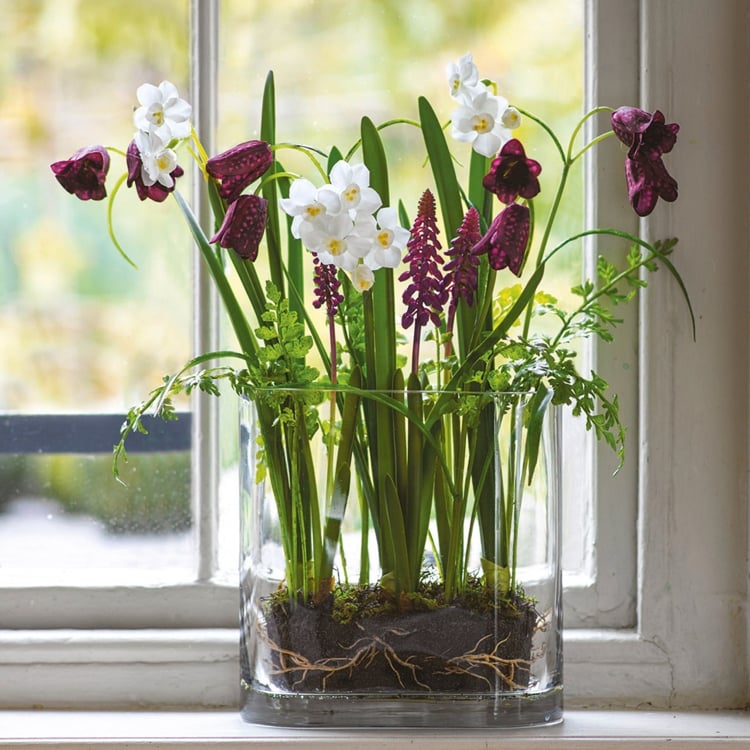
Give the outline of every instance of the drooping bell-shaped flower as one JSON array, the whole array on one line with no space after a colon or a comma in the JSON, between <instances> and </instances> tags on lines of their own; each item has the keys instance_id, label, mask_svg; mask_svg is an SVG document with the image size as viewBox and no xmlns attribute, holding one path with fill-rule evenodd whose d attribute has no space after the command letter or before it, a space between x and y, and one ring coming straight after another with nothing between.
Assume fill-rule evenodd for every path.
<instances>
[{"instance_id":1,"label":"drooping bell-shaped flower","mask_svg":"<svg viewBox=\"0 0 750 750\"><path fill-rule=\"evenodd\" d=\"M231 249L241 257L254 262L257 257L259 246L266 227L267 215L267 202L263 197L253 194L240 196L228 206L222 225L216 234L211 238L210 242L218 243L221 247Z\"/></svg>"},{"instance_id":2,"label":"drooping bell-shaped flower","mask_svg":"<svg viewBox=\"0 0 750 750\"><path fill-rule=\"evenodd\" d=\"M56 162L51 165L51 169L57 180L63 188L81 200L102 200L107 196L105 183L110 163L110 157L108 152L103 146L95 145L78 150L69 159Z\"/></svg>"},{"instance_id":3,"label":"drooping bell-shaped flower","mask_svg":"<svg viewBox=\"0 0 750 750\"><path fill-rule=\"evenodd\" d=\"M653 160L671 151L676 142L676 137L679 130L679 125L675 123L667 124L663 113L657 110L652 114L640 109L632 107L620 107L611 114L611 122L613 130L617 136L629 149L628 156L633 159L646 158Z\"/></svg>"},{"instance_id":4,"label":"drooping bell-shaped flower","mask_svg":"<svg viewBox=\"0 0 750 750\"><path fill-rule=\"evenodd\" d=\"M668 172L662 160L662 154L670 152L675 144L679 126L675 123L667 124L663 114L657 110L652 114L634 107L621 107L611 114L611 122L613 130L617 136L628 148L625 167L629 199L638 216L646 216L652 212L659 198L671 202L677 199L678 185Z\"/></svg>"},{"instance_id":5,"label":"drooping bell-shaped flower","mask_svg":"<svg viewBox=\"0 0 750 750\"><path fill-rule=\"evenodd\" d=\"M512 139L506 143L493 161L489 171L483 180L483 186L489 191L495 194L500 201L505 204L512 204L519 196L529 200L539 193L540 189L538 177L541 171L541 165L535 160L527 158L522 144L518 139Z\"/></svg>"},{"instance_id":6,"label":"drooping bell-shaped flower","mask_svg":"<svg viewBox=\"0 0 750 750\"><path fill-rule=\"evenodd\" d=\"M273 161L272 151L268 143L258 140L252 140L240 144L209 159L206 163L206 170L209 175L220 182L218 189L219 195L230 203L236 199L246 187L259 178L268 170Z\"/></svg>"},{"instance_id":7,"label":"drooping bell-shaped flower","mask_svg":"<svg viewBox=\"0 0 750 750\"><path fill-rule=\"evenodd\" d=\"M169 188L161 182L156 181L148 184L144 181L144 173L146 172L136 140L134 139L130 144L126 153L126 163L128 172L127 187L135 186L138 197L142 201L148 199L158 202L163 202L174 189L176 179L183 175L183 169L177 164L169 174L172 184Z\"/></svg>"},{"instance_id":8,"label":"drooping bell-shaped flower","mask_svg":"<svg viewBox=\"0 0 750 750\"><path fill-rule=\"evenodd\" d=\"M512 203L499 214L495 218L486 233L474 247L473 252L480 255L487 251L490 267L497 271L508 267L516 276L520 276L527 248L530 230L530 213L527 205L516 203Z\"/></svg>"}]
</instances>

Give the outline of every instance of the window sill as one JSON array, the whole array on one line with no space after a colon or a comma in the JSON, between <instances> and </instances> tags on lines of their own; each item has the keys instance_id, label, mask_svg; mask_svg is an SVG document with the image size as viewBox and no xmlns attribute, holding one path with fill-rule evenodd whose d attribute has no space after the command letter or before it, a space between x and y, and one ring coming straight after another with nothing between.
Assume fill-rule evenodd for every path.
<instances>
[{"instance_id":1,"label":"window sill","mask_svg":"<svg viewBox=\"0 0 750 750\"><path fill-rule=\"evenodd\" d=\"M0 716L0 747L51 747L88 748L105 747L109 750L147 746L151 748L216 748L238 746L265 749L294 743L311 750L350 746L354 736L359 750L379 749L407 745L415 750L423 747L432 750L468 750L475 747L513 749L566 747L593 750L597 748L663 748L666 742L674 750L685 747L705 747L707 741L720 740L735 747L750 747L750 714L743 712L670 712L568 711L563 724L543 729L502 731L494 730L324 730L273 728L243 723L237 712L80 712L7 711Z\"/></svg>"}]
</instances>

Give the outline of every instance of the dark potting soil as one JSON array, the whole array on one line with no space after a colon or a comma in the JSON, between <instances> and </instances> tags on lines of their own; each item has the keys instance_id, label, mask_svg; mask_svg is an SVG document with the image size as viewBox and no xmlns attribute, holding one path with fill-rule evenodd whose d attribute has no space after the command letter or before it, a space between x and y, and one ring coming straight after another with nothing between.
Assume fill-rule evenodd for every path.
<instances>
[{"instance_id":1,"label":"dark potting soil","mask_svg":"<svg viewBox=\"0 0 750 750\"><path fill-rule=\"evenodd\" d=\"M299 692L429 692L470 693L520 690L528 686L532 638L540 619L532 603L523 597L499 606L470 607L461 602L418 610L389 606L371 613L374 589L368 589L365 596L359 596L363 611L348 611L344 622L333 594L318 604L275 598L268 602L265 613L268 643L272 654L274 683L280 690Z\"/></svg>"}]
</instances>

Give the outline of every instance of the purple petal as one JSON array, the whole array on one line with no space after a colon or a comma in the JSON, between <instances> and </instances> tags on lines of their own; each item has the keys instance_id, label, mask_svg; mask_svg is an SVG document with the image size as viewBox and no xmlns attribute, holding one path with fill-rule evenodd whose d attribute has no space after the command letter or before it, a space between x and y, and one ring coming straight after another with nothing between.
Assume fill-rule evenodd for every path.
<instances>
[{"instance_id":1,"label":"purple petal","mask_svg":"<svg viewBox=\"0 0 750 750\"><path fill-rule=\"evenodd\" d=\"M528 242L530 227L530 212L526 205L514 203L505 208L494 220L486 234L474 248L475 253L487 252L490 266L495 270L509 268L516 276L520 276Z\"/></svg>"},{"instance_id":2,"label":"purple petal","mask_svg":"<svg viewBox=\"0 0 750 750\"><path fill-rule=\"evenodd\" d=\"M676 180L669 175L661 159L654 160L642 159L637 160L628 158L625 165L626 177L630 202L637 214L642 217L652 213L659 197L668 202L676 201L678 194L678 186Z\"/></svg>"},{"instance_id":3,"label":"purple petal","mask_svg":"<svg viewBox=\"0 0 750 750\"><path fill-rule=\"evenodd\" d=\"M210 242L216 242L222 247L232 249L243 258L253 261L257 258L258 249L265 229L267 217L267 201L263 198L253 194L248 195L241 195L229 205L222 224L218 232L211 238Z\"/></svg>"},{"instance_id":4,"label":"purple petal","mask_svg":"<svg viewBox=\"0 0 750 750\"><path fill-rule=\"evenodd\" d=\"M105 184L106 178L110 163L109 152L102 146L97 145L84 148L77 151L67 160L59 161L52 164L51 169L57 180L63 188L81 200L102 200L107 196Z\"/></svg>"},{"instance_id":5,"label":"purple petal","mask_svg":"<svg viewBox=\"0 0 750 750\"><path fill-rule=\"evenodd\" d=\"M274 161L270 145L263 141L254 140L242 143L208 160L206 164L206 169L209 175L220 182L219 191L220 195L230 203L238 197L246 187L265 173Z\"/></svg>"}]
</instances>

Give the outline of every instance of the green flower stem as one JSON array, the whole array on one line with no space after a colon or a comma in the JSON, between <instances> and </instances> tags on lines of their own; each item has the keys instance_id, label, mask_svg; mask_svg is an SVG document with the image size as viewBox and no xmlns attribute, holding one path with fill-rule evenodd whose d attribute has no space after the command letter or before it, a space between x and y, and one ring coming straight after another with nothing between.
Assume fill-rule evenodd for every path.
<instances>
[{"instance_id":1,"label":"green flower stem","mask_svg":"<svg viewBox=\"0 0 750 750\"><path fill-rule=\"evenodd\" d=\"M116 182L110 192L107 205L107 219L109 236L113 244L124 260L130 264L133 268L137 269L137 266L124 250L117 239L114 229L113 216L113 212L114 200L122 185L127 180L127 174L123 174Z\"/></svg>"},{"instance_id":2,"label":"green flower stem","mask_svg":"<svg viewBox=\"0 0 750 750\"><path fill-rule=\"evenodd\" d=\"M254 354L257 359L258 344L231 286L224 272L223 266L208 241L199 223L192 210L180 193L176 189L173 193L187 221L196 242L214 280L228 314L239 343L242 349L249 354Z\"/></svg>"}]
</instances>

